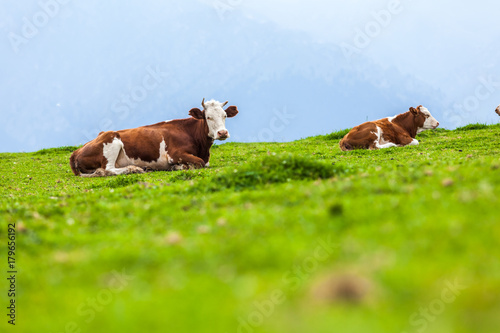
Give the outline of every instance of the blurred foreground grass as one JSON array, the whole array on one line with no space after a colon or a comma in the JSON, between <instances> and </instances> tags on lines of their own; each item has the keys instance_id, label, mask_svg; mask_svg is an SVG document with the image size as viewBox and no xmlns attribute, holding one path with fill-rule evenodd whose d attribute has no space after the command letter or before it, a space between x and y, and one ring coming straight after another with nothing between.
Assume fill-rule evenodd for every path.
<instances>
[{"instance_id":1,"label":"blurred foreground grass","mask_svg":"<svg viewBox=\"0 0 500 333\"><path fill-rule=\"evenodd\" d=\"M84 179L73 176L67 163L72 147L22 154L0 154L1 239L7 242L7 223L17 224L17 332L419 332L496 332L500 326L500 248L497 243L500 238L500 126L469 126L455 131L438 130L420 135L421 146L374 151L341 152L337 146L342 132L288 143L226 144L214 147L210 169L180 172L163 172L98 179ZM8 306L6 279L1 280L2 309ZM0 327L9 328L5 314Z\"/></svg>"}]
</instances>

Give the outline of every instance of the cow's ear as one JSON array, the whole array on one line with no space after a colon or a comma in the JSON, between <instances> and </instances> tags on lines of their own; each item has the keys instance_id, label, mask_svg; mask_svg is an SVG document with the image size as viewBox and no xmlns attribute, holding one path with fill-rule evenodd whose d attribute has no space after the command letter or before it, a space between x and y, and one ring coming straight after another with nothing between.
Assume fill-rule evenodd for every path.
<instances>
[{"instance_id":1,"label":"cow's ear","mask_svg":"<svg viewBox=\"0 0 500 333\"><path fill-rule=\"evenodd\" d=\"M236 106L231 106L226 109L227 118L228 117L230 118L236 116L239 112Z\"/></svg>"},{"instance_id":2,"label":"cow's ear","mask_svg":"<svg viewBox=\"0 0 500 333\"><path fill-rule=\"evenodd\" d=\"M204 112L197 108L194 108L189 111L189 115L196 119L204 119L205 117Z\"/></svg>"},{"instance_id":3,"label":"cow's ear","mask_svg":"<svg viewBox=\"0 0 500 333\"><path fill-rule=\"evenodd\" d=\"M412 107L411 106L409 110L412 114L417 115L418 113L417 109L416 109Z\"/></svg>"}]
</instances>

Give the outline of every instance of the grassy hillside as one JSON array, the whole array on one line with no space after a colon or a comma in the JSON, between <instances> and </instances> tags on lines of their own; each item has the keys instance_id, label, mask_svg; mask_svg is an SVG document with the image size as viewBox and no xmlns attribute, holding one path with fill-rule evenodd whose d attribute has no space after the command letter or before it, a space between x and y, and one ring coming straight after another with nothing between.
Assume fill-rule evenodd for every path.
<instances>
[{"instance_id":1,"label":"grassy hillside","mask_svg":"<svg viewBox=\"0 0 500 333\"><path fill-rule=\"evenodd\" d=\"M371 332L495 332L500 326L500 212L500 126L474 126L451 131L437 130L419 135L420 146L374 151L341 152L338 147L341 132L289 143L227 144L214 147L210 169L169 173L163 172L87 180L73 176L68 164L72 146L23 154L0 154L0 211L2 244L7 241L7 223L17 224L17 332ZM0 286L2 308L8 305L6 279ZM0 328L9 327L4 314ZM2 267L7 270L5 246Z\"/></svg>"}]
</instances>

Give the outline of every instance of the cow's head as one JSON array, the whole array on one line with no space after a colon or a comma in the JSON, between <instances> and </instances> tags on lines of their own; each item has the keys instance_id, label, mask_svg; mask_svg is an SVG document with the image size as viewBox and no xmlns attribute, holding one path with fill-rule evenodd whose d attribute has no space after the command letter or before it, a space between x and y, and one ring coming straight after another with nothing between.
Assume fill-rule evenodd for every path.
<instances>
[{"instance_id":1,"label":"cow's head","mask_svg":"<svg viewBox=\"0 0 500 333\"><path fill-rule=\"evenodd\" d=\"M205 120L208 128L208 135L211 139L216 140L227 140L230 136L225 126L225 121L227 117L231 118L237 115L238 111L236 106L229 106L226 110L222 109L228 104L228 102L222 103L213 100L206 102L204 98L202 102L203 111L197 108L191 109L189 113L193 118L198 119Z\"/></svg>"},{"instance_id":2,"label":"cow's head","mask_svg":"<svg viewBox=\"0 0 500 333\"><path fill-rule=\"evenodd\" d=\"M439 123L431 114L428 109L420 105L416 108L411 107L410 110L414 117L414 121L417 128L417 134L429 129L434 129L438 127Z\"/></svg>"},{"instance_id":3,"label":"cow's head","mask_svg":"<svg viewBox=\"0 0 500 333\"><path fill-rule=\"evenodd\" d=\"M496 113L500 116L500 104L496 109Z\"/></svg>"}]
</instances>

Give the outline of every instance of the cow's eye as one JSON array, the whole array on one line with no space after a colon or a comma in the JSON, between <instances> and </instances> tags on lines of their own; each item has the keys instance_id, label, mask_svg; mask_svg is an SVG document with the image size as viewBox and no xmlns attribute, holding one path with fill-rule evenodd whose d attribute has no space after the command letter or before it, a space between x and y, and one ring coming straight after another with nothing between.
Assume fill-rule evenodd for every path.
<instances>
[{"instance_id":1,"label":"cow's eye","mask_svg":"<svg viewBox=\"0 0 500 333\"><path fill-rule=\"evenodd\" d=\"M207 117L208 120L212 120L212 117Z\"/></svg>"}]
</instances>

